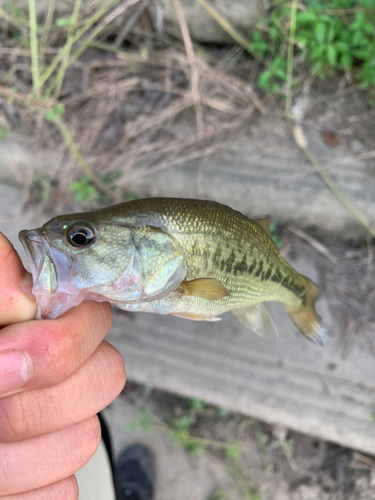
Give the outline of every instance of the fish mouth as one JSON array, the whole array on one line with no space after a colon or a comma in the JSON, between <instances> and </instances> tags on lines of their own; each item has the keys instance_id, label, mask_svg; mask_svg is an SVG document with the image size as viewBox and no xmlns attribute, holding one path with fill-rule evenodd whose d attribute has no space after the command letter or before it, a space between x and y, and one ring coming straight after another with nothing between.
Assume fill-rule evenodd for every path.
<instances>
[{"instance_id":1,"label":"fish mouth","mask_svg":"<svg viewBox=\"0 0 375 500\"><path fill-rule=\"evenodd\" d=\"M24 230L19 233L19 238L25 250L28 259L33 280L33 292L37 301L37 308L36 319L56 317L61 314L62 309L61 304L67 301L66 292L64 289L69 277L70 263L68 257L62 252L57 249L52 247L39 231L33 230Z\"/></svg>"},{"instance_id":2,"label":"fish mouth","mask_svg":"<svg viewBox=\"0 0 375 500\"><path fill-rule=\"evenodd\" d=\"M25 250L29 263L34 285L33 289L33 293L37 292L36 285L38 282L48 250L48 244L41 234L34 230L24 230L19 233L19 238ZM56 283L57 279L56 269L52 261L51 262L50 270L53 272ZM53 290L46 290L50 294Z\"/></svg>"}]
</instances>

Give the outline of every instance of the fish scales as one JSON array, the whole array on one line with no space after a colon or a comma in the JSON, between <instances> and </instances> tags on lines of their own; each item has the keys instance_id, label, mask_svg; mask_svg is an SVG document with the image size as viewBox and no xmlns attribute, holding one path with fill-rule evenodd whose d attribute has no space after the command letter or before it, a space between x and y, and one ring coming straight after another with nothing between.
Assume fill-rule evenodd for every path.
<instances>
[{"instance_id":1,"label":"fish scales","mask_svg":"<svg viewBox=\"0 0 375 500\"><path fill-rule=\"evenodd\" d=\"M280 257L273 242L263 229L241 214L221 205L214 203L202 203L197 214L197 202L193 200L187 200L182 207L179 199L174 207L173 202L168 204L168 211L164 205L164 199L160 199L159 211L154 210L153 217L157 220L162 220L162 225L178 242L182 251L186 255L188 271L186 278L190 280L202 277L202 269L207 270L207 275L222 282L231 294L220 301L216 301L213 305L216 310L220 309L223 304L235 307L241 306L245 302L253 298L266 300L269 287L272 283L279 284L286 280L287 273L291 271L296 274L292 268ZM272 298L267 300L277 300L280 294L279 288L275 287ZM280 270L275 276L275 270L282 265L286 272ZM286 288L293 293L298 292L294 286ZM233 221L233 213L237 217ZM197 298L189 298L190 302Z\"/></svg>"},{"instance_id":2,"label":"fish scales","mask_svg":"<svg viewBox=\"0 0 375 500\"><path fill-rule=\"evenodd\" d=\"M259 334L276 329L261 303L267 301L280 301L297 327L309 338L320 345L326 335L314 310L318 289L309 279L296 272L279 254L269 234L268 219L250 219L230 208L211 201L165 198L154 198L134 201L91 212L65 215L54 218L40 229L22 232L20 237L32 261L34 249L30 240L40 238L39 249L43 246L51 277L70 273L69 279L77 285L61 286L59 300L74 305L80 299L109 300L123 309L175 315L200 320L216 320L221 313L232 311L239 320ZM57 261L69 260L70 270L59 271ZM67 306L55 306L59 295L54 291L53 307L60 312ZM34 271L34 280L46 284ZM44 314L57 314L46 307ZM47 290L42 299L48 305ZM91 240L85 239L89 233Z\"/></svg>"}]
</instances>

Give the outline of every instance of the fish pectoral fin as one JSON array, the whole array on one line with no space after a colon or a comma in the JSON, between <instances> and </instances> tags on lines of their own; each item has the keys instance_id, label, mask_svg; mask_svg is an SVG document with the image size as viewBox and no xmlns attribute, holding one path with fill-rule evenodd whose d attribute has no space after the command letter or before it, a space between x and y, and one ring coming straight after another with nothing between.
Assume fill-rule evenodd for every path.
<instances>
[{"instance_id":1,"label":"fish pectoral fin","mask_svg":"<svg viewBox=\"0 0 375 500\"><path fill-rule=\"evenodd\" d=\"M188 281L182 281L181 286L183 290L183 294L186 296L194 296L203 298L211 300L218 300L224 297L229 295L229 293L225 287L217 280L212 278L199 278L194 280Z\"/></svg>"},{"instance_id":2,"label":"fish pectoral fin","mask_svg":"<svg viewBox=\"0 0 375 500\"><path fill-rule=\"evenodd\" d=\"M231 311L234 315L240 322L260 336L269 339L277 339L279 336L278 332L266 308L261 304L251 307L233 310Z\"/></svg>"},{"instance_id":3,"label":"fish pectoral fin","mask_svg":"<svg viewBox=\"0 0 375 500\"><path fill-rule=\"evenodd\" d=\"M264 229L269 236L271 236L270 223L270 215L269 217L268 215L264 217L259 219L252 219L252 220Z\"/></svg>"},{"instance_id":4,"label":"fish pectoral fin","mask_svg":"<svg viewBox=\"0 0 375 500\"><path fill-rule=\"evenodd\" d=\"M221 317L214 317L206 316L198 314L190 313L173 313L168 315L178 317L180 318L187 319L195 321L205 321L214 322L221 321Z\"/></svg>"}]
</instances>

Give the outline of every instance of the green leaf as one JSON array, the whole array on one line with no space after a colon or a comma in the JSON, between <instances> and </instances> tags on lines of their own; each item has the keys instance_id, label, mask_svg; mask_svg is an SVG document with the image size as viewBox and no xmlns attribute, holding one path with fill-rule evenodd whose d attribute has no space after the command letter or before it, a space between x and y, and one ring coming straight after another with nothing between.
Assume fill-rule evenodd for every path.
<instances>
[{"instance_id":1,"label":"green leaf","mask_svg":"<svg viewBox=\"0 0 375 500\"><path fill-rule=\"evenodd\" d=\"M182 430L188 429L191 425L192 423L192 419L190 415L191 414L186 414L178 420L177 419L176 425L175 423L177 429Z\"/></svg>"},{"instance_id":2,"label":"green leaf","mask_svg":"<svg viewBox=\"0 0 375 500\"><path fill-rule=\"evenodd\" d=\"M286 72L284 69L280 68L276 68L274 71L274 75L278 77L280 80L285 81L286 81L287 77Z\"/></svg>"},{"instance_id":3,"label":"green leaf","mask_svg":"<svg viewBox=\"0 0 375 500\"><path fill-rule=\"evenodd\" d=\"M337 51L343 54L346 53L348 53L350 49L348 44L341 41L335 43L335 47Z\"/></svg>"},{"instance_id":4,"label":"green leaf","mask_svg":"<svg viewBox=\"0 0 375 500\"><path fill-rule=\"evenodd\" d=\"M258 80L258 84L259 88L264 89L265 89L268 83L272 77L272 74L270 70L265 70L267 71L263 71Z\"/></svg>"},{"instance_id":5,"label":"green leaf","mask_svg":"<svg viewBox=\"0 0 375 500\"><path fill-rule=\"evenodd\" d=\"M315 26L315 37L318 43L323 43L325 39L326 30L326 26L324 23L320 22Z\"/></svg>"},{"instance_id":6,"label":"green leaf","mask_svg":"<svg viewBox=\"0 0 375 500\"><path fill-rule=\"evenodd\" d=\"M240 457L241 445L239 441L236 441L229 446L226 451L226 457L231 460L234 461L238 461Z\"/></svg>"},{"instance_id":7,"label":"green leaf","mask_svg":"<svg viewBox=\"0 0 375 500\"><path fill-rule=\"evenodd\" d=\"M124 191L121 196L124 201L133 201L137 199L137 196L133 193L126 191Z\"/></svg>"},{"instance_id":8,"label":"green leaf","mask_svg":"<svg viewBox=\"0 0 375 500\"><path fill-rule=\"evenodd\" d=\"M364 47L366 46L368 42L367 37L364 36L362 31L358 30L357 32L356 30L352 39L352 44L353 46Z\"/></svg>"},{"instance_id":9,"label":"green leaf","mask_svg":"<svg viewBox=\"0 0 375 500\"><path fill-rule=\"evenodd\" d=\"M230 411L224 408L218 407L215 410L216 415L220 418L222 418L227 417L230 412Z\"/></svg>"},{"instance_id":10,"label":"green leaf","mask_svg":"<svg viewBox=\"0 0 375 500\"><path fill-rule=\"evenodd\" d=\"M63 115L65 112L65 106L61 105L59 105L47 111L45 115L45 119L48 121L52 121L57 117Z\"/></svg>"},{"instance_id":11,"label":"green leaf","mask_svg":"<svg viewBox=\"0 0 375 500\"><path fill-rule=\"evenodd\" d=\"M335 30L334 26L331 25L329 26L328 27L326 41L329 43L333 41L335 37Z\"/></svg>"},{"instance_id":12,"label":"green leaf","mask_svg":"<svg viewBox=\"0 0 375 500\"><path fill-rule=\"evenodd\" d=\"M323 53L325 49L325 47L324 45L320 45L316 47L311 51L309 59L312 60L316 60L320 58Z\"/></svg>"},{"instance_id":13,"label":"green leaf","mask_svg":"<svg viewBox=\"0 0 375 500\"><path fill-rule=\"evenodd\" d=\"M189 407L196 410L204 410L207 408L207 404L202 400L194 398L192 398L188 400Z\"/></svg>"},{"instance_id":14,"label":"green leaf","mask_svg":"<svg viewBox=\"0 0 375 500\"><path fill-rule=\"evenodd\" d=\"M352 66L353 62L353 59L351 55L349 54L343 54L340 59L341 66L346 70L350 70Z\"/></svg>"},{"instance_id":15,"label":"green leaf","mask_svg":"<svg viewBox=\"0 0 375 500\"><path fill-rule=\"evenodd\" d=\"M124 426L124 430L127 431L133 431L137 429L142 429L148 431L152 428L151 417L151 415L144 411L141 411L142 416L139 419L130 421L129 423Z\"/></svg>"},{"instance_id":16,"label":"green leaf","mask_svg":"<svg viewBox=\"0 0 375 500\"><path fill-rule=\"evenodd\" d=\"M300 36L296 36L296 40L301 47L304 48L306 47L309 40L305 35L298 35Z\"/></svg>"},{"instance_id":17,"label":"green leaf","mask_svg":"<svg viewBox=\"0 0 375 500\"><path fill-rule=\"evenodd\" d=\"M56 20L56 24L58 27L73 26L74 26L74 20L71 18L60 18Z\"/></svg>"},{"instance_id":18,"label":"green leaf","mask_svg":"<svg viewBox=\"0 0 375 500\"><path fill-rule=\"evenodd\" d=\"M0 140L5 139L10 136L10 130L7 128L0 125Z\"/></svg>"},{"instance_id":19,"label":"green leaf","mask_svg":"<svg viewBox=\"0 0 375 500\"><path fill-rule=\"evenodd\" d=\"M271 40L275 40L280 36L280 32L276 27L272 26L271 26L269 30L269 36Z\"/></svg>"},{"instance_id":20,"label":"green leaf","mask_svg":"<svg viewBox=\"0 0 375 500\"><path fill-rule=\"evenodd\" d=\"M329 45L327 49L327 59L330 66L335 67L337 63L337 52L334 46L330 45Z\"/></svg>"},{"instance_id":21,"label":"green leaf","mask_svg":"<svg viewBox=\"0 0 375 500\"><path fill-rule=\"evenodd\" d=\"M297 22L297 26L302 25L310 24L314 22L315 21L317 16L315 12L309 11L305 11L307 12L298 12L296 20Z\"/></svg>"},{"instance_id":22,"label":"green leaf","mask_svg":"<svg viewBox=\"0 0 375 500\"><path fill-rule=\"evenodd\" d=\"M311 66L310 70L312 75L319 73L323 67L324 64L321 60L316 62Z\"/></svg>"},{"instance_id":23,"label":"green leaf","mask_svg":"<svg viewBox=\"0 0 375 500\"><path fill-rule=\"evenodd\" d=\"M188 451L194 455L201 455L203 452L203 447L197 443L189 443L189 442L185 444L185 447L187 450Z\"/></svg>"}]
</instances>

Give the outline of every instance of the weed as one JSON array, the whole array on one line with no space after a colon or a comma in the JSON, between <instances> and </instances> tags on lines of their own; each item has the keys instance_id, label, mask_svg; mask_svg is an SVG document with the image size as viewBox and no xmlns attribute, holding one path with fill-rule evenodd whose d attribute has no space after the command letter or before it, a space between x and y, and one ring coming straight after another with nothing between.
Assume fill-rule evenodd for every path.
<instances>
[{"instance_id":1,"label":"weed","mask_svg":"<svg viewBox=\"0 0 375 500\"><path fill-rule=\"evenodd\" d=\"M9 128L3 127L5 126L0 125L0 140L6 139L10 134L10 132Z\"/></svg>"},{"instance_id":2,"label":"weed","mask_svg":"<svg viewBox=\"0 0 375 500\"><path fill-rule=\"evenodd\" d=\"M88 175L84 175L79 181L75 181L70 183L69 187L74 193L76 202L79 203L87 201L93 199L97 194L97 188L93 185L91 180Z\"/></svg>"},{"instance_id":3,"label":"weed","mask_svg":"<svg viewBox=\"0 0 375 500\"><path fill-rule=\"evenodd\" d=\"M262 500L262 498L258 488L256 484L251 481L247 478L246 472L243 467L239 464L235 464L235 465L229 468L228 471L235 480L239 489L244 497L251 500Z\"/></svg>"},{"instance_id":4,"label":"weed","mask_svg":"<svg viewBox=\"0 0 375 500\"><path fill-rule=\"evenodd\" d=\"M230 493L222 489L218 489L220 490L216 490L207 500L230 500L231 498Z\"/></svg>"},{"instance_id":5,"label":"weed","mask_svg":"<svg viewBox=\"0 0 375 500\"><path fill-rule=\"evenodd\" d=\"M51 189L56 187L55 181L51 181L46 175L42 175L36 172L32 175L32 182L30 188L30 193L31 197L38 202L46 202L50 193Z\"/></svg>"},{"instance_id":6,"label":"weed","mask_svg":"<svg viewBox=\"0 0 375 500\"><path fill-rule=\"evenodd\" d=\"M133 201L137 199L137 197L134 193L126 191L123 191L122 195L121 197L123 201Z\"/></svg>"},{"instance_id":7,"label":"weed","mask_svg":"<svg viewBox=\"0 0 375 500\"><path fill-rule=\"evenodd\" d=\"M74 26L74 20L71 18L60 18L56 20L56 26L60 27L73 26Z\"/></svg>"},{"instance_id":8,"label":"weed","mask_svg":"<svg viewBox=\"0 0 375 500\"><path fill-rule=\"evenodd\" d=\"M257 442L258 448L262 461L264 470L265 470L267 475L270 475L271 469L267 454L265 442L263 433L257 421L253 420L252 424Z\"/></svg>"},{"instance_id":9,"label":"weed","mask_svg":"<svg viewBox=\"0 0 375 500\"><path fill-rule=\"evenodd\" d=\"M225 452L226 458L233 462L237 462L240 458L241 444L239 441L236 441L231 444L228 447Z\"/></svg>"},{"instance_id":10,"label":"weed","mask_svg":"<svg viewBox=\"0 0 375 500\"><path fill-rule=\"evenodd\" d=\"M296 15L296 25L294 53L294 66L304 65L311 76L325 79L330 76L336 71L350 71L363 89L370 89L375 86L375 8L372 0L335 0L331 2L318 2L310 0L306 7L300 8ZM258 86L270 94L277 92L284 86L287 80L287 51L289 27L291 14L291 3L287 0L279 0L274 7L268 18L262 20L259 26L260 30L255 30L249 45L249 52L265 63L265 68L261 73L258 79Z\"/></svg>"},{"instance_id":11,"label":"weed","mask_svg":"<svg viewBox=\"0 0 375 500\"><path fill-rule=\"evenodd\" d=\"M125 425L124 430L128 431L132 431L137 429L141 429L147 431L148 431L152 429L152 416L144 410L140 408L140 418L138 419L133 420L127 424Z\"/></svg>"},{"instance_id":12,"label":"weed","mask_svg":"<svg viewBox=\"0 0 375 500\"><path fill-rule=\"evenodd\" d=\"M45 120L53 122L58 116L62 116L65 112L65 106L61 105L58 105L48 110L45 115Z\"/></svg>"},{"instance_id":13,"label":"weed","mask_svg":"<svg viewBox=\"0 0 375 500\"><path fill-rule=\"evenodd\" d=\"M204 410L207 408L207 404L202 400L194 398L192 398L188 400L189 407L192 409L198 410L199 411Z\"/></svg>"},{"instance_id":14,"label":"weed","mask_svg":"<svg viewBox=\"0 0 375 500\"><path fill-rule=\"evenodd\" d=\"M219 407L215 407L215 414L220 418L224 418L230 414L230 411L224 408Z\"/></svg>"}]
</instances>

